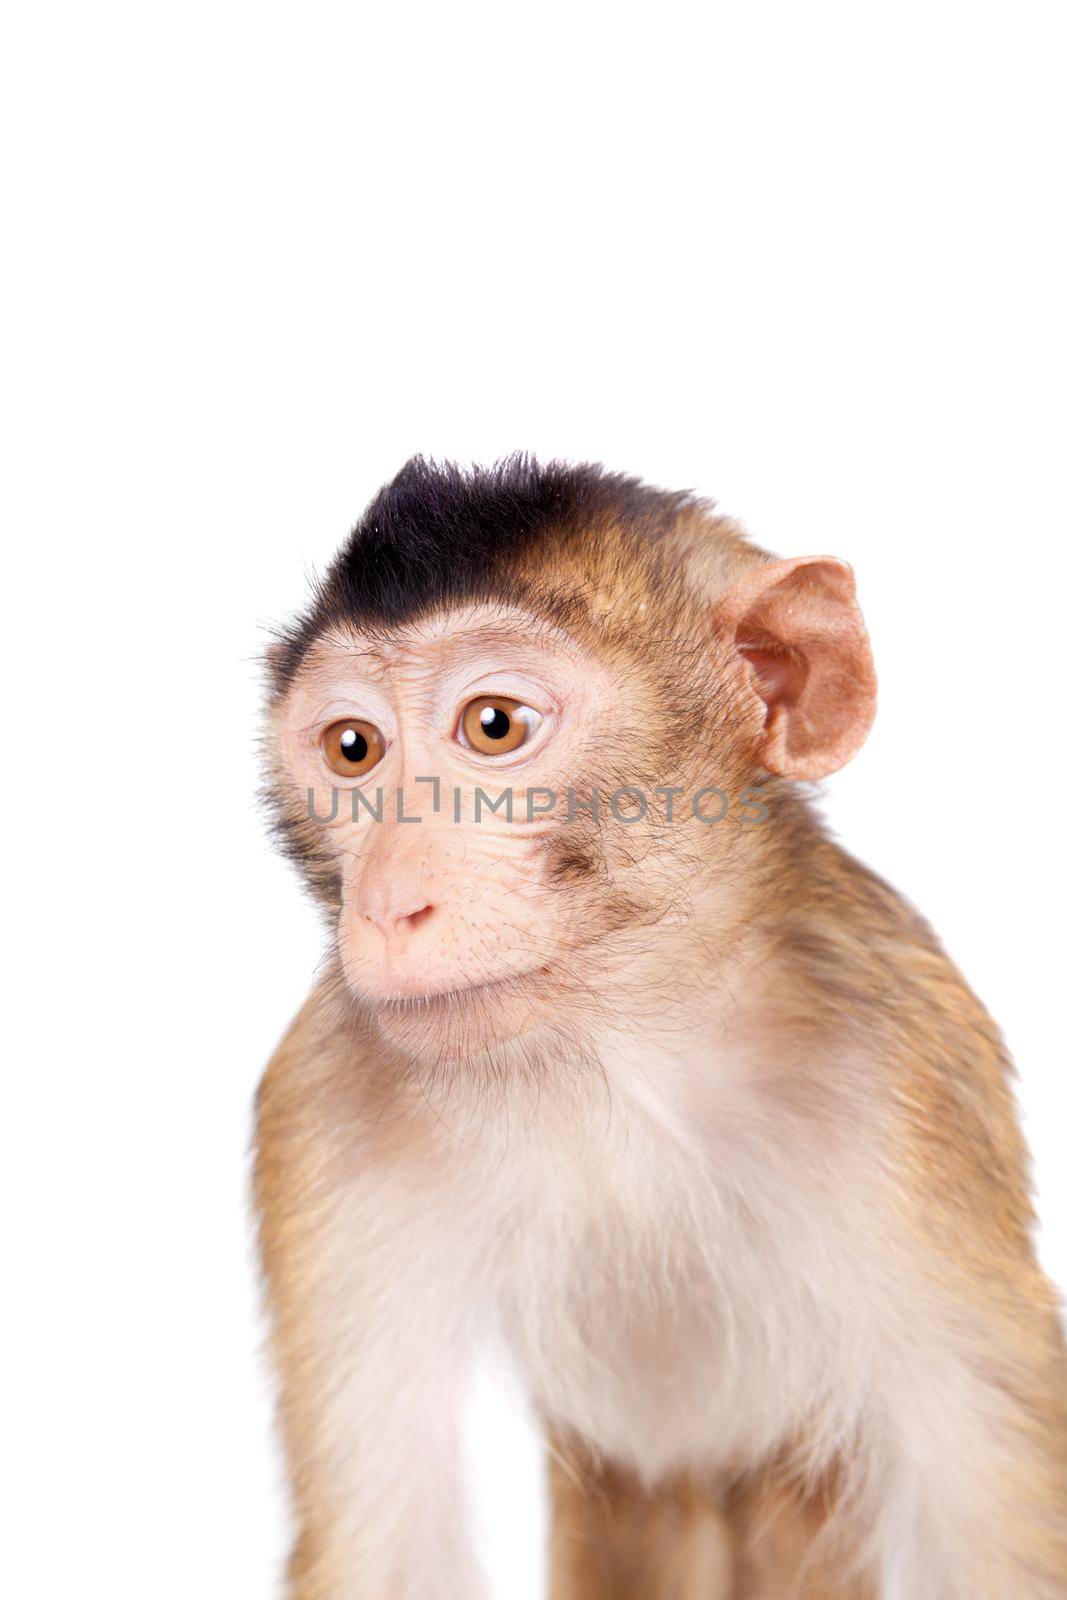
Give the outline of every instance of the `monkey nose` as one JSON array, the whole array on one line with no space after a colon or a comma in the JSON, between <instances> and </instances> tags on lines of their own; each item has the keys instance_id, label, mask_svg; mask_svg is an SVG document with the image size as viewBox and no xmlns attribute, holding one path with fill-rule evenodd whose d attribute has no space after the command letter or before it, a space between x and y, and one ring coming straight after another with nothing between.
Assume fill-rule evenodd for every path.
<instances>
[{"instance_id":1,"label":"monkey nose","mask_svg":"<svg viewBox=\"0 0 1067 1600\"><path fill-rule=\"evenodd\" d=\"M386 937L390 938L409 934L429 920L436 908L428 903L404 904L386 899L380 902L372 902L360 908L361 915Z\"/></svg>"}]
</instances>

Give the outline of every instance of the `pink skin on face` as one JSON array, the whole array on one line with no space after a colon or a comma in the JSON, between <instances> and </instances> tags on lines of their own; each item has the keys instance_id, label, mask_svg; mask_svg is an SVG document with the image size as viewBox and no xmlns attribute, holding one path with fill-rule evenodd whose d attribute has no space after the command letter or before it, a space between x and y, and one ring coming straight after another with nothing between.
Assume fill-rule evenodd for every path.
<instances>
[{"instance_id":1,"label":"pink skin on face","mask_svg":"<svg viewBox=\"0 0 1067 1600\"><path fill-rule=\"evenodd\" d=\"M561 805L592 739L606 729L617 695L605 667L569 638L534 617L481 605L406 629L387 644L358 635L320 640L290 692L284 718L284 751L297 792L316 790L316 815L330 815L332 787L339 791L336 820L322 824L340 865L343 898L337 938L344 972L355 993L375 1005L386 1030L395 1015L408 1041L421 1016L430 1027L445 1009L499 1039L527 1024L528 1009L512 980L544 972L569 934L559 896L544 886L541 847L549 819L527 816L527 790L552 789ZM532 709L531 730L521 747L504 755L484 754L465 743L460 718L472 699L501 696ZM320 743L324 730L345 716L374 724L386 742L384 758L358 779L348 779L328 767ZM512 821L482 804L480 821L473 823L478 788L493 801L505 787L513 790ZM374 821L365 808L353 822L350 791L359 788L376 807L380 788L383 822ZM454 822L455 789L461 790L462 824ZM433 777L439 781L439 810L435 798ZM400 790L404 818L397 820Z\"/></svg>"}]
</instances>

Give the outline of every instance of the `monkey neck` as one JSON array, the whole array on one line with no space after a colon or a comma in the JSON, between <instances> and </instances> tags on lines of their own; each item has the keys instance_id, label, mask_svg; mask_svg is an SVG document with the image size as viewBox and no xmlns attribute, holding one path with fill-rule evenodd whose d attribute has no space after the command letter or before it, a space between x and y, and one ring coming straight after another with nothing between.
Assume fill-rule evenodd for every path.
<instances>
[{"instance_id":1,"label":"monkey neck","mask_svg":"<svg viewBox=\"0 0 1067 1600\"><path fill-rule=\"evenodd\" d=\"M841 1026L829 987L848 983L853 968L870 959L870 942L885 930L899 943L940 953L929 931L896 895L834 842L807 797L788 784L767 785L768 823L740 834L727 863L710 852L685 886L684 901L658 928L634 930L614 971L603 974L601 1015L611 1020L595 1030L594 1052L603 1059L626 1041L624 1052L700 1054L757 1035L773 1050L780 1037L818 1034L828 1040Z\"/></svg>"}]
</instances>

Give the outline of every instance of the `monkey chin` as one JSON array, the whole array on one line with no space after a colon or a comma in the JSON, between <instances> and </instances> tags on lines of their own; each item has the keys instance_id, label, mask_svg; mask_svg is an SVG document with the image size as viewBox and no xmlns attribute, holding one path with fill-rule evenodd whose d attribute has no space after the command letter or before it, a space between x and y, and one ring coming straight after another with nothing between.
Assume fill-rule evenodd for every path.
<instances>
[{"instance_id":1,"label":"monkey chin","mask_svg":"<svg viewBox=\"0 0 1067 1600\"><path fill-rule=\"evenodd\" d=\"M373 1007L373 1015L385 1037L409 1056L421 1062L439 1065L468 1061L533 1030L544 1017L543 1002L539 999L537 979L543 979L544 973L504 978L440 994L379 1000Z\"/></svg>"}]
</instances>

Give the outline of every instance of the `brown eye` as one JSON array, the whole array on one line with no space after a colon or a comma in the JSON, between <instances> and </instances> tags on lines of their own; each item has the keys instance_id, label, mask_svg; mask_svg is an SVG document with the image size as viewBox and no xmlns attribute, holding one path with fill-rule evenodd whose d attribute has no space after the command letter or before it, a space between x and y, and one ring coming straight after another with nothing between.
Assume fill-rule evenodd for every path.
<instances>
[{"instance_id":1,"label":"brown eye","mask_svg":"<svg viewBox=\"0 0 1067 1600\"><path fill-rule=\"evenodd\" d=\"M334 722L325 729L320 738L320 744L326 763L334 773L344 777L358 777L371 770L382 758L385 752L385 742L379 730L367 721L347 718Z\"/></svg>"},{"instance_id":2,"label":"brown eye","mask_svg":"<svg viewBox=\"0 0 1067 1600\"><path fill-rule=\"evenodd\" d=\"M471 701L463 710L460 721L460 729L464 742L480 753L491 755L502 755L521 748L542 720L539 713L515 699L497 696L484 696Z\"/></svg>"}]
</instances>

